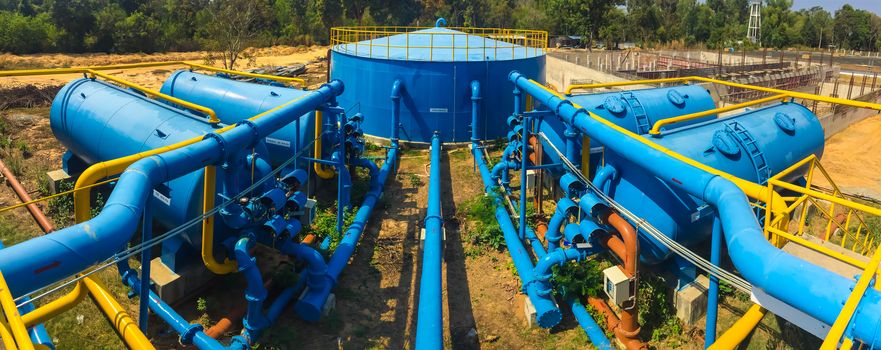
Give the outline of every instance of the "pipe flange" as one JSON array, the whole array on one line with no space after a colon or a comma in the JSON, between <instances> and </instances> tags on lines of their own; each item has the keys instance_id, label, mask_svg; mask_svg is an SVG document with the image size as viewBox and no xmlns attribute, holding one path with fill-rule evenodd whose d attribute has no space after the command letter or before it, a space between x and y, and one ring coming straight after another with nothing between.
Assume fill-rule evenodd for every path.
<instances>
[{"instance_id":1,"label":"pipe flange","mask_svg":"<svg viewBox=\"0 0 881 350\"><path fill-rule=\"evenodd\" d=\"M253 121L247 119L239 121L234 125L237 127L243 125L249 126L251 128L253 136L254 136L255 142L248 146L253 146L258 142L259 138L259 134L257 126Z\"/></svg>"},{"instance_id":2,"label":"pipe flange","mask_svg":"<svg viewBox=\"0 0 881 350\"><path fill-rule=\"evenodd\" d=\"M216 141L220 147L220 150L221 154L225 154L226 146L226 142L219 134L213 133L207 133L203 138L203 140L212 139Z\"/></svg>"},{"instance_id":3,"label":"pipe flange","mask_svg":"<svg viewBox=\"0 0 881 350\"><path fill-rule=\"evenodd\" d=\"M569 99L564 99L558 104L556 106L554 111L555 115L560 115L560 110L564 105L568 105L573 107L574 109L574 106L571 101L567 100Z\"/></svg>"},{"instance_id":4,"label":"pipe flange","mask_svg":"<svg viewBox=\"0 0 881 350\"><path fill-rule=\"evenodd\" d=\"M200 324L190 324L184 332L182 332L179 338L179 343L182 345L191 345L195 335L204 330L204 327Z\"/></svg>"}]
</instances>

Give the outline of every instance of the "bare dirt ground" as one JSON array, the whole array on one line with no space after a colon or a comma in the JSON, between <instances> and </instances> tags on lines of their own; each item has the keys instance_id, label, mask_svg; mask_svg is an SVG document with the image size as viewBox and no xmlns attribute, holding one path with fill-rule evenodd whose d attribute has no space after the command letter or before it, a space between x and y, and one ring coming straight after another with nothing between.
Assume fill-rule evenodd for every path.
<instances>
[{"instance_id":1,"label":"bare dirt ground","mask_svg":"<svg viewBox=\"0 0 881 350\"><path fill-rule=\"evenodd\" d=\"M827 140L824 154L821 163L830 174L833 180L846 192L865 195L881 199L881 148L881 114L866 119L851 126ZM815 178L818 185L828 185L823 178Z\"/></svg>"},{"instance_id":2,"label":"bare dirt ground","mask_svg":"<svg viewBox=\"0 0 881 350\"><path fill-rule=\"evenodd\" d=\"M5 54L0 56L0 66L10 67L5 69L54 68L103 65L145 62L176 61L185 60L203 63L206 52L188 52L184 53L168 53L148 55L140 54L85 54L79 55L57 54L31 55L21 56ZM253 50L254 60L241 60L242 64L237 64L236 69L243 69L267 66L279 66L317 61L326 55L327 47L322 46L302 47L277 46ZM150 88L158 89L169 73L185 66L170 66L168 67L156 67L138 68L106 72ZM40 87L47 86L59 86L82 76L81 74L65 74L63 75L12 77L0 78L0 88L6 88L31 85ZM320 81L310 78L309 83L314 84ZM220 62L214 62L215 66L220 66Z\"/></svg>"}]
</instances>

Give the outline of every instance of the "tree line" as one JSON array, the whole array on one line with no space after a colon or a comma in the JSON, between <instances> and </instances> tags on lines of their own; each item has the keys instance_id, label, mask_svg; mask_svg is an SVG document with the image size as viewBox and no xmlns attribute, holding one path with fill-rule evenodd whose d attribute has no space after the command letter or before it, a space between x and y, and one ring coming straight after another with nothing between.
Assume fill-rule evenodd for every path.
<instances>
[{"instance_id":1,"label":"tree line","mask_svg":"<svg viewBox=\"0 0 881 350\"><path fill-rule=\"evenodd\" d=\"M379 0L0 0L0 51L18 53L63 52L137 52L213 50L234 31L248 31L243 44L253 46L313 44L327 44L330 27L349 25L432 25L437 17L445 17L451 26L522 28L546 30L555 35L578 35L589 45L602 42L611 47L625 41L648 47L660 44L676 44L689 47L704 46L711 48L746 45L746 29L749 13L748 0ZM795 11L790 0L765 0L762 12L761 44L766 47L836 48L877 51L881 48L881 19L878 15L846 5L833 12L817 7Z\"/></svg>"}]
</instances>

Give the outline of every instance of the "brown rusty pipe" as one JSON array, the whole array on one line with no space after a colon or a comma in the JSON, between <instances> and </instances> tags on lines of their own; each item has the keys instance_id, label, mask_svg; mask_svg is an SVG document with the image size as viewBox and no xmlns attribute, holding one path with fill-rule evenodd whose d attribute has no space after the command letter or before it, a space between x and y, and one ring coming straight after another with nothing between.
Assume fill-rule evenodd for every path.
<instances>
[{"instance_id":1,"label":"brown rusty pipe","mask_svg":"<svg viewBox=\"0 0 881 350\"><path fill-rule=\"evenodd\" d=\"M25 203L32 201L32 200L28 193L12 172L5 165L0 159L0 171L21 201ZM45 215L35 203L30 203L25 206L44 233L48 233L54 231L54 227L50 220Z\"/></svg>"},{"instance_id":2,"label":"brown rusty pipe","mask_svg":"<svg viewBox=\"0 0 881 350\"><path fill-rule=\"evenodd\" d=\"M607 247L624 262L624 273L629 277L634 278L634 284L637 285L638 243L637 230L613 210L603 214L602 220L610 225L620 234L621 238L610 235L605 236L600 240L601 244ZM607 320L614 318L615 322L607 322L609 329L613 331L618 339L626 346L628 350L644 349L648 346L637 338L641 329L637 319L638 311L638 305L636 301L636 294L633 299L628 305L621 308L620 321L602 299L595 298L596 301L589 301L591 305L606 314Z\"/></svg>"}]
</instances>

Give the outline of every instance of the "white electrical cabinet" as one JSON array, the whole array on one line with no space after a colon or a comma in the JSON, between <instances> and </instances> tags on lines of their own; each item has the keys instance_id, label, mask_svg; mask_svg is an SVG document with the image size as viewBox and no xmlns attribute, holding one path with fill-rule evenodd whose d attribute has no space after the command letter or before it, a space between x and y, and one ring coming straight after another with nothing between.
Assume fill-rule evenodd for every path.
<instances>
[{"instance_id":1,"label":"white electrical cabinet","mask_svg":"<svg viewBox=\"0 0 881 350\"><path fill-rule=\"evenodd\" d=\"M604 279L604 290L611 300L617 305L621 305L632 298L633 294L632 278L628 278L620 266L613 266L603 271Z\"/></svg>"}]
</instances>

